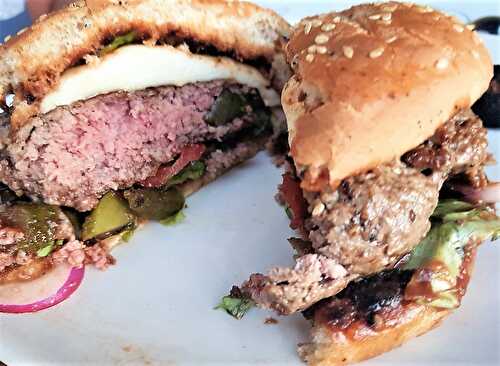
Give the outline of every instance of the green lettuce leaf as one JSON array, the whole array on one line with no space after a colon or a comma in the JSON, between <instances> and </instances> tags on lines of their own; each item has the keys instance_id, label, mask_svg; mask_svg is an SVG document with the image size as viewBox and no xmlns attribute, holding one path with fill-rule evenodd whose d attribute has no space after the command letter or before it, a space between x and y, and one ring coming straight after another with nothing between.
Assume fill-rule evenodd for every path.
<instances>
[{"instance_id":1,"label":"green lettuce leaf","mask_svg":"<svg viewBox=\"0 0 500 366\"><path fill-rule=\"evenodd\" d=\"M99 53L99 56L103 56L108 54L125 45L131 44L132 43L136 40L137 36L136 31L132 31L128 33L121 36L119 36L115 37L113 41L109 44L102 48Z\"/></svg>"},{"instance_id":2,"label":"green lettuce leaf","mask_svg":"<svg viewBox=\"0 0 500 366\"><path fill-rule=\"evenodd\" d=\"M216 306L215 309L222 309L235 318L239 320L253 307L256 306L252 299L245 295L241 291L237 286L233 286L229 295L223 297L219 305Z\"/></svg>"},{"instance_id":3,"label":"green lettuce leaf","mask_svg":"<svg viewBox=\"0 0 500 366\"><path fill-rule=\"evenodd\" d=\"M402 268L404 270L412 270L416 271L406 290L406 293L419 293L415 290L423 285L430 289L434 296L429 297L427 292L425 296L412 295L412 299L420 303L424 302L433 306L450 308L459 306L459 301L455 289L463 261L464 255L464 248L468 245L484 241L490 238L494 240L500 236L500 220L489 207L474 207L467 203L459 201L446 201L439 204L433 217L441 219L434 222L432 228L424 239L410 254L410 258Z\"/></svg>"},{"instance_id":4,"label":"green lettuce leaf","mask_svg":"<svg viewBox=\"0 0 500 366\"><path fill-rule=\"evenodd\" d=\"M46 257L51 254L54 248L54 242L53 242L43 247L36 252L37 257L41 258Z\"/></svg>"},{"instance_id":5,"label":"green lettuce leaf","mask_svg":"<svg viewBox=\"0 0 500 366\"><path fill-rule=\"evenodd\" d=\"M49 244L44 247L40 248L36 253L37 257L41 258L46 257L52 253L57 246L62 246L64 242L64 240L56 240L49 243Z\"/></svg>"},{"instance_id":6,"label":"green lettuce leaf","mask_svg":"<svg viewBox=\"0 0 500 366\"><path fill-rule=\"evenodd\" d=\"M194 180L200 178L205 172L205 164L199 160L192 162L176 175L170 179L166 186L166 187L170 187L176 185L182 184L189 180Z\"/></svg>"},{"instance_id":7,"label":"green lettuce leaf","mask_svg":"<svg viewBox=\"0 0 500 366\"><path fill-rule=\"evenodd\" d=\"M475 207L470 203L457 200L453 199L446 199L444 200L440 200L437 206L432 215L433 218L441 218L448 214L459 212L467 211Z\"/></svg>"}]
</instances>

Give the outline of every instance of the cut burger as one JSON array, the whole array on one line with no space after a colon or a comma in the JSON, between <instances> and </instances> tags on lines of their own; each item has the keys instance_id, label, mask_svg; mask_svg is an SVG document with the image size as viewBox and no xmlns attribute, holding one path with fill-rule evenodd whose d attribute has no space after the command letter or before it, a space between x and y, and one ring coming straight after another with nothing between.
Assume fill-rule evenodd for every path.
<instances>
[{"instance_id":1,"label":"cut burger","mask_svg":"<svg viewBox=\"0 0 500 366\"><path fill-rule=\"evenodd\" d=\"M164 0L108 1L78 1L62 10L41 18L32 26L10 39L0 48L1 145L0 160L1 199L0 216L0 281L27 280L39 277L61 261L77 267L91 262L102 269L115 262L108 251L114 242L130 234L144 220L171 220L183 209L185 197L271 144L283 131L284 121L279 94L290 72L281 47L289 32L289 25L275 13L246 2Z\"/></svg>"},{"instance_id":2,"label":"cut burger","mask_svg":"<svg viewBox=\"0 0 500 366\"><path fill-rule=\"evenodd\" d=\"M311 365L334 365L356 362L381 354L431 329L460 304L469 280L477 245L500 234L500 223L490 199L484 200L484 191L498 190L498 185L488 181L483 168L493 160L487 149L487 131L470 107L486 90L493 74L493 67L488 52L477 35L457 19L428 7L396 2L354 6L348 10L305 18L295 28L285 50L294 73L282 93L282 103L287 118L290 148L283 183L280 187L279 201L284 203L301 237L289 240L297 252L295 266L274 268L266 275L254 274L242 285L231 307L250 302L285 315L302 311L313 323L312 341L300 347L300 356Z\"/></svg>"}]
</instances>

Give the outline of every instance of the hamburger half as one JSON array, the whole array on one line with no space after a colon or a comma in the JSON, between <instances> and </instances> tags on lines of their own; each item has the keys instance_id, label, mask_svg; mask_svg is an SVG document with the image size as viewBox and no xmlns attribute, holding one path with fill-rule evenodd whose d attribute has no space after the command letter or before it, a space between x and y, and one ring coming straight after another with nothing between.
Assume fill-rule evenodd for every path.
<instances>
[{"instance_id":1,"label":"hamburger half","mask_svg":"<svg viewBox=\"0 0 500 366\"><path fill-rule=\"evenodd\" d=\"M280 93L289 73L281 45L290 30L288 24L275 13L246 2L167 0L119 1L89 1L76 2L62 10L40 18L32 27L23 30L0 47L0 102L1 106L0 181L4 184L0 190L0 284L31 280L45 274L58 263L67 262L73 267L91 263L103 268L114 262L108 251L112 242L130 234L143 220L173 221L184 206L185 197L238 164L252 157L280 134L284 118L280 104Z\"/></svg>"},{"instance_id":2,"label":"hamburger half","mask_svg":"<svg viewBox=\"0 0 500 366\"><path fill-rule=\"evenodd\" d=\"M288 124L290 150L280 196L292 219L291 225L301 236L290 240L297 252L295 268L273 268L268 275L256 274L222 301L221 306L238 317L254 303L284 315L302 311L313 324L311 341L299 347L300 356L311 365L334 365L356 362L378 355L430 330L459 305L469 281L478 244L500 234L500 222L491 203L498 199L498 186L488 181L483 168L493 160L487 149L487 131L470 107L486 91L494 70L488 51L474 32L456 19L427 7L395 2L354 6L348 10L305 18L295 28L285 50L294 74L283 90L282 101Z\"/></svg>"}]
</instances>

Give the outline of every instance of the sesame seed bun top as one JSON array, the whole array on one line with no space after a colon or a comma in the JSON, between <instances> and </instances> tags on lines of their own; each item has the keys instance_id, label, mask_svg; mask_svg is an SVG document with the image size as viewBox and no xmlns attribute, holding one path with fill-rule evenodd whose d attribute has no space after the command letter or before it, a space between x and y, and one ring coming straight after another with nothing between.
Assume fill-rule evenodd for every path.
<instances>
[{"instance_id":1,"label":"sesame seed bun top","mask_svg":"<svg viewBox=\"0 0 500 366\"><path fill-rule=\"evenodd\" d=\"M434 134L435 130L459 110L470 107L487 88L494 68L487 50L475 33L452 17L427 7L395 2L355 6L345 11L306 18L297 25L286 48L287 58L295 73L286 86L281 98L289 125L291 154L298 169L305 173L302 185L305 190L319 191L329 185L335 188L342 179L396 158L415 147Z\"/></svg>"}]
</instances>

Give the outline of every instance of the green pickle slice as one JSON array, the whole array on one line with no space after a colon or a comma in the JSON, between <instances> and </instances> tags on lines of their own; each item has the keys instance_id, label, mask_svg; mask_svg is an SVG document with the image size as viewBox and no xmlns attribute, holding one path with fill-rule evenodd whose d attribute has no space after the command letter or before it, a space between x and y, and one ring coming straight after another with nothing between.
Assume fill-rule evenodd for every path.
<instances>
[{"instance_id":1,"label":"green pickle slice","mask_svg":"<svg viewBox=\"0 0 500 366\"><path fill-rule=\"evenodd\" d=\"M167 190L157 189L139 188L137 189L130 189L124 192L124 195L129 204L132 211L141 218L153 220L163 220L175 214L183 208L185 203L185 199L182 193L173 187Z\"/></svg>"},{"instance_id":2,"label":"green pickle slice","mask_svg":"<svg viewBox=\"0 0 500 366\"><path fill-rule=\"evenodd\" d=\"M234 119L244 114L247 101L241 95L234 93L225 88L215 101L211 109L205 117L205 121L212 126L221 126L230 122Z\"/></svg>"},{"instance_id":3,"label":"green pickle slice","mask_svg":"<svg viewBox=\"0 0 500 366\"><path fill-rule=\"evenodd\" d=\"M8 207L0 213L0 220L4 225L19 229L24 233L24 239L20 240L16 245L17 249L33 255L44 248L53 246L55 242L55 234L58 223L64 215L59 207L44 204L34 203L18 203Z\"/></svg>"},{"instance_id":4,"label":"green pickle slice","mask_svg":"<svg viewBox=\"0 0 500 366\"><path fill-rule=\"evenodd\" d=\"M81 236L84 241L92 239L102 239L113 234L114 234L123 229L134 225L135 221L135 217L129 208L126 200L122 198L120 194L111 191L102 197L95 209L87 217L82 227L82 231Z\"/></svg>"}]
</instances>

